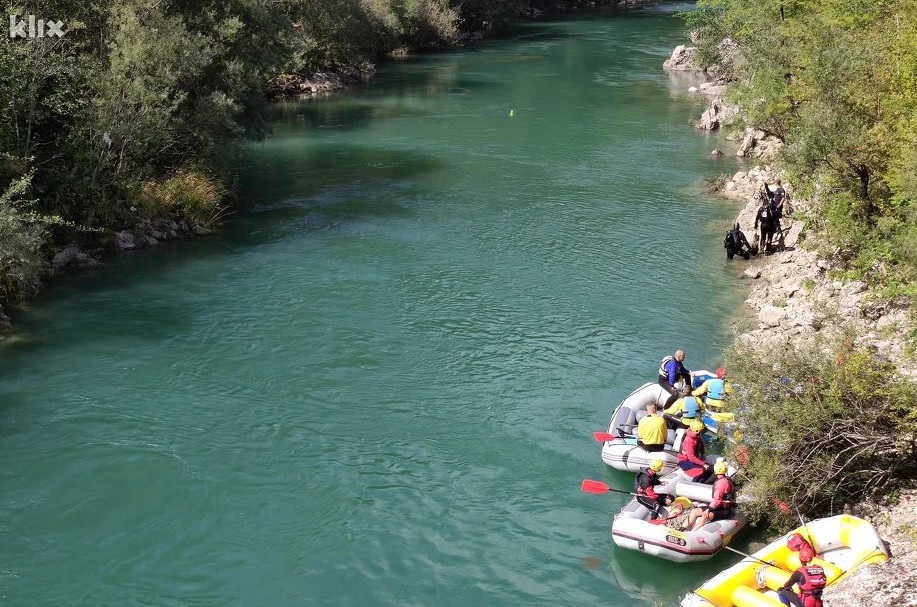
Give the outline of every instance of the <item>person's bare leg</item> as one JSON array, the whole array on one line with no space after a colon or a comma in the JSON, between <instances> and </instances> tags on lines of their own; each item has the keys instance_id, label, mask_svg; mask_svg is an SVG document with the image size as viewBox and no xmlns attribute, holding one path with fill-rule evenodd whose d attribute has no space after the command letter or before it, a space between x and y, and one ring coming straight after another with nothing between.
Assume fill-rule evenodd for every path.
<instances>
[{"instance_id":1,"label":"person's bare leg","mask_svg":"<svg viewBox=\"0 0 917 607\"><path fill-rule=\"evenodd\" d=\"M703 514L696 520L692 531L696 531L712 520L712 514L708 512Z\"/></svg>"}]
</instances>

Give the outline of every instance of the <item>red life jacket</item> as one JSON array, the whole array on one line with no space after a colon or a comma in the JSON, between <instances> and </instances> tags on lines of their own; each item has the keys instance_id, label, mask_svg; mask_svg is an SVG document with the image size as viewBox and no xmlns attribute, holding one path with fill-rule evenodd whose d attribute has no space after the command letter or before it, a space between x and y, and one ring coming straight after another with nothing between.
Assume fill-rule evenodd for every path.
<instances>
[{"instance_id":1,"label":"red life jacket","mask_svg":"<svg viewBox=\"0 0 917 607\"><path fill-rule=\"evenodd\" d=\"M715 499L718 494L722 495L720 498L721 504L717 507L722 508L731 508L735 501L734 485L728 477L719 476L713 485L713 495Z\"/></svg>"},{"instance_id":2,"label":"red life jacket","mask_svg":"<svg viewBox=\"0 0 917 607\"><path fill-rule=\"evenodd\" d=\"M803 581L799 585L801 596L811 596L820 597L821 591L827 586L827 578L823 568L817 565L808 565L800 567L797 571L803 576Z\"/></svg>"},{"instance_id":3,"label":"red life jacket","mask_svg":"<svg viewBox=\"0 0 917 607\"><path fill-rule=\"evenodd\" d=\"M687 461L693 456L698 459L703 460L705 456L705 448L703 442L699 434L690 431L685 435L677 460L678 462Z\"/></svg>"},{"instance_id":4,"label":"red life jacket","mask_svg":"<svg viewBox=\"0 0 917 607\"><path fill-rule=\"evenodd\" d=\"M814 551L810 543L798 533L794 533L789 536L787 541L787 545L789 549L795 552L799 552L804 546L814 553Z\"/></svg>"}]
</instances>

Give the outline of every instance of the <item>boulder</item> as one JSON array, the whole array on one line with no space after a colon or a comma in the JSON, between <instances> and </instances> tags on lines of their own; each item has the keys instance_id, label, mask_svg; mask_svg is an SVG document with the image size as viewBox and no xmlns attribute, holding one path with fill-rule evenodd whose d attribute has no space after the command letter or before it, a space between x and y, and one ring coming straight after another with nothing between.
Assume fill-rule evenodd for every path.
<instances>
[{"instance_id":1,"label":"boulder","mask_svg":"<svg viewBox=\"0 0 917 607\"><path fill-rule=\"evenodd\" d=\"M694 59L695 48L682 45L678 45L673 51L669 59L662 64L665 69L678 70L696 70L700 69L696 65Z\"/></svg>"},{"instance_id":2,"label":"boulder","mask_svg":"<svg viewBox=\"0 0 917 607\"><path fill-rule=\"evenodd\" d=\"M116 247L120 250L131 250L136 248L135 236L131 231L125 230L116 234Z\"/></svg>"}]
</instances>

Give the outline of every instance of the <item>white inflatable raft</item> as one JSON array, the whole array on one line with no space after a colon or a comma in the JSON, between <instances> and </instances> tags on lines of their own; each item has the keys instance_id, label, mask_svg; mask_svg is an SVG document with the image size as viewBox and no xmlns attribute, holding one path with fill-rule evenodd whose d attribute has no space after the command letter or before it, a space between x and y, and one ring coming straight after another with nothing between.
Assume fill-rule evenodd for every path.
<instances>
[{"instance_id":1,"label":"white inflatable raft","mask_svg":"<svg viewBox=\"0 0 917 607\"><path fill-rule=\"evenodd\" d=\"M670 472L675 468L680 447L685 430L669 430L664 450L649 452L637 445L636 431L639 420L646 415L646 405L651 402L656 402L661 408L670 396L658 383L647 383L634 391L621 402L612 415L608 433L615 436L614 440L603 442L601 454L603 462L617 470L636 472L650 464L653 459L662 459L664 466L662 474Z\"/></svg>"},{"instance_id":2,"label":"white inflatable raft","mask_svg":"<svg viewBox=\"0 0 917 607\"><path fill-rule=\"evenodd\" d=\"M707 560L717 553L748 525L748 519L735 507L731 518L712 521L696 531L686 531L670 528L661 519L651 523L653 513L634 498L623 507L620 513L615 516L612 528L613 541L620 547L643 552L653 556L676 562L687 562ZM686 498L701 507L712 502L712 485L690 481L680 468L662 477L663 485L655 487L657 493ZM719 456L713 455L706 458L712 467ZM671 516L666 509L665 517ZM730 473L735 473L731 466Z\"/></svg>"}]
</instances>

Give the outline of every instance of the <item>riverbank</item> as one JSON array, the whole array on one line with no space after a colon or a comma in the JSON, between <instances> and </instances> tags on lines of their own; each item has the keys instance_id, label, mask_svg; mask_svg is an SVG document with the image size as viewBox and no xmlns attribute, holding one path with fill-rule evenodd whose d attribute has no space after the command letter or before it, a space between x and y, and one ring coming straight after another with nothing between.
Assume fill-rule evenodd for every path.
<instances>
[{"instance_id":1,"label":"riverbank","mask_svg":"<svg viewBox=\"0 0 917 607\"><path fill-rule=\"evenodd\" d=\"M4 303L8 307L21 300L35 297L47 282L64 273L78 272L99 267L113 255L156 246L162 242L209 235L219 227L220 220L206 224L171 215L137 215L136 219L109 226L103 231L81 234L75 237L68 230L65 237L55 231L55 241L44 244L34 275L7 281L12 285L5 291L0 289L0 337L13 330L13 324L4 311ZM320 69L297 74L283 74L264 83L263 92L265 99L272 100L295 97L307 99L327 96L370 80L376 71L376 65L367 61L356 61L350 65L334 69ZM626 8L653 3L648 0L617 0L595 1L562 0L540 7L530 6L522 18L530 21L561 15L582 14L611 7ZM457 31L456 42L459 48L469 47L494 37L498 29L492 21L478 23L462 23L467 29ZM418 49L403 47L391 52L392 60L406 57ZM130 217L131 213L124 212L123 216Z\"/></svg>"},{"instance_id":2,"label":"riverbank","mask_svg":"<svg viewBox=\"0 0 917 607\"><path fill-rule=\"evenodd\" d=\"M821 338L828 344L847 339L851 348L866 348L894 362L901 376L917 380L914 337L917 326L911 301L903 297L887 299L874 292L865 280L845 281L840 276L841 260L837 258L819 220L817 203L795 196L792 184L771 164L780 148L780 142L751 126L741 124L740 110L726 101L727 84L717 75L720 69L706 70L711 81L690 92L708 95L707 108L694 127L709 131L730 126L741 133L737 156L758 158L763 163L747 171L741 171L721 181L716 190L716 195L743 205L735 217L747 235L751 234L758 205L757 194L766 183L771 187L781 176L790 198L791 214L783 219L787 249L770 256L759 255L749 263L742 276L753 282L745 304L753 319L751 326L735 326L737 344L780 348ZM664 65L665 69L700 70L693 61L689 47L678 46ZM877 262L874 271L881 274L889 270Z\"/></svg>"},{"instance_id":3,"label":"riverbank","mask_svg":"<svg viewBox=\"0 0 917 607\"><path fill-rule=\"evenodd\" d=\"M687 93L708 94L707 108L694 127L709 131L728 126L741 133L737 156L759 158L762 164L720 180L715 193L725 200L741 205L735 218L751 240L758 203L757 196L764 183L772 186L780 176L790 196L791 214L783 219L786 249L745 262L737 257L733 263L748 264L741 276L750 282L744 305L747 319L733 326L735 349L755 348L779 352L815 343L843 344L841 354L855 349L870 352L875 358L892 362L900 379L917 380L917 366L914 359L914 337L917 325L911 300L904 298L882 298L866 280L842 280L841 263L826 236L819 214L819 203L794 196L793 186L772 164L781 144L752 127L741 125L741 111L726 101L727 85L714 69L707 72L711 81ZM887 563L862 568L824 593L824 606L861 605L880 607L917 604L912 588L917 587L917 574L911 565L917 552L917 491L909 489L893 504L868 502L855 505L852 512L872 521L887 544L893 558ZM689 47L679 46L666 63L665 69L700 70L693 62ZM874 269L875 273L887 271L880 263Z\"/></svg>"}]
</instances>

